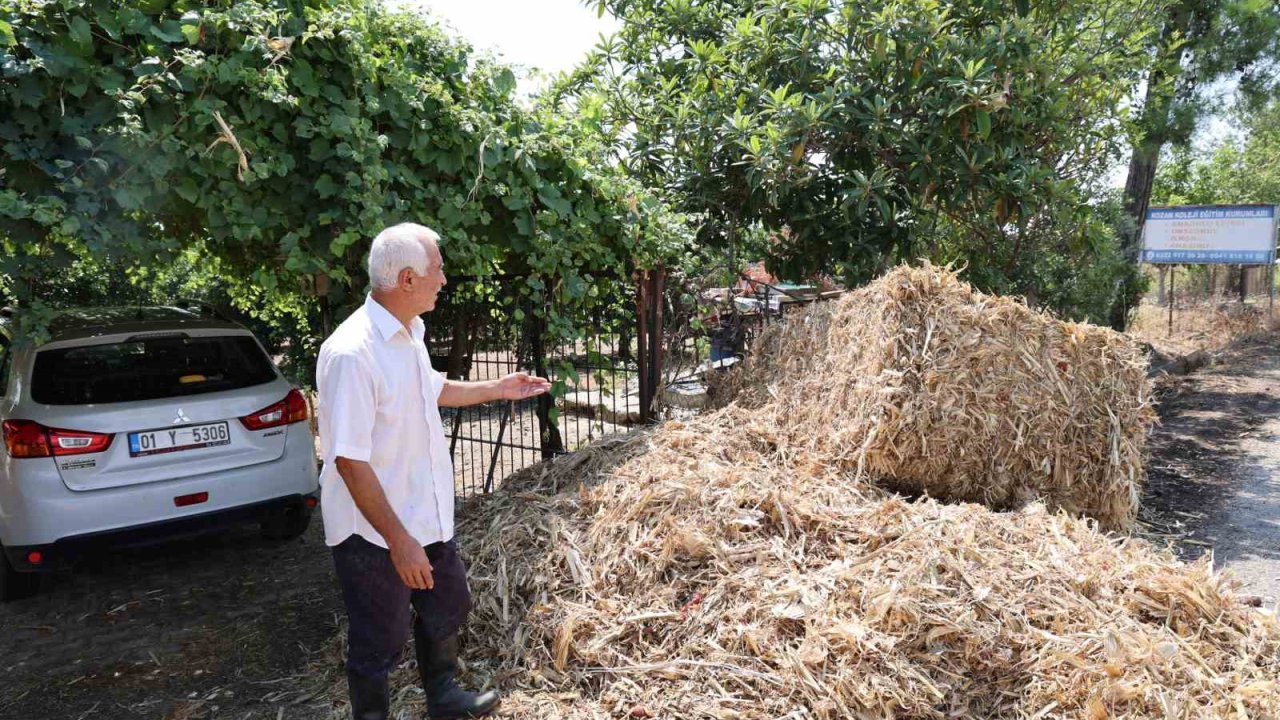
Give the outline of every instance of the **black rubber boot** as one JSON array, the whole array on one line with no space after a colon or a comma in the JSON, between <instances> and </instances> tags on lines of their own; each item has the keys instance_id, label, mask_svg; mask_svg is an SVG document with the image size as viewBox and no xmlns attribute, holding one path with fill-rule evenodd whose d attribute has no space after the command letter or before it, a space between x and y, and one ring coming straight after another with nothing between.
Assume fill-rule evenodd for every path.
<instances>
[{"instance_id":1,"label":"black rubber boot","mask_svg":"<svg viewBox=\"0 0 1280 720\"><path fill-rule=\"evenodd\" d=\"M500 697L496 691L477 693L468 692L459 687L455 678L458 668L458 638L456 633L440 641L432 641L422 628L420 622L414 622L415 646L420 676L427 700L428 715L431 720L454 720L483 717L493 712L499 705Z\"/></svg>"},{"instance_id":2,"label":"black rubber boot","mask_svg":"<svg viewBox=\"0 0 1280 720\"><path fill-rule=\"evenodd\" d=\"M390 701L389 682L385 677L380 680L361 676L348 672L347 674L352 715L353 720L387 720L389 716Z\"/></svg>"}]
</instances>

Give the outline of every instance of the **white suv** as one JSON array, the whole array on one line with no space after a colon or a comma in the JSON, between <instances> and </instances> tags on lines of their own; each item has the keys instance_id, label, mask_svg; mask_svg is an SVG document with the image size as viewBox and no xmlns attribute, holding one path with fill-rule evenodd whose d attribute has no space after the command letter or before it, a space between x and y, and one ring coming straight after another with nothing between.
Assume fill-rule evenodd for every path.
<instances>
[{"instance_id":1,"label":"white suv","mask_svg":"<svg viewBox=\"0 0 1280 720\"><path fill-rule=\"evenodd\" d=\"M144 543L200 532L235 521L258 521L268 537L291 538L305 532L318 496L316 455L305 396L281 375L251 331L208 313L165 307L66 310L51 323L49 340L38 346L11 342L8 309L0 314L0 418L4 445L0 466L0 601L32 596L38 589L39 572L64 565L85 548Z\"/></svg>"}]
</instances>

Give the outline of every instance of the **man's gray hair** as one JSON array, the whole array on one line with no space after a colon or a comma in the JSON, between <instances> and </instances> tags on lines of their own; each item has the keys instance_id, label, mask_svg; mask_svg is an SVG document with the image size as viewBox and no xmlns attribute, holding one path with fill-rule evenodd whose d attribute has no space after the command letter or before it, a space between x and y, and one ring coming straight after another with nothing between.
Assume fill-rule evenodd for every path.
<instances>
[{"instance_id":1,"label":"man's gray hair","mask_svg":"<svg viewBox=\"0 0 1280 720\"><path fill-rule=\"evenodd\" d=\"M419 275L426 275L428 271L429 257L424 241L438 248L439 236L435 231L416 223L402 223L384 229L374 238L369 252L368 267L370 281L374 289L390 289L397 286L400 272L407 267Z\"/></svg>"}]
</instances>

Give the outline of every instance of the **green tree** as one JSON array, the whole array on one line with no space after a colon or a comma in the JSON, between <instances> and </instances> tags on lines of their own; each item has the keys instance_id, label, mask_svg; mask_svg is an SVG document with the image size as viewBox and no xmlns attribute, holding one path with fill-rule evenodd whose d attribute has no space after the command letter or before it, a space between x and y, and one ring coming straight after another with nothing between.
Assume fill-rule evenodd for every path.
<instances>
[{"instance_id":1,"label":"green tree","mask_svg":"<svg viewBox=\"0 0 1280 720\"><path fill-rule=\"evenodd\" d=\"M591 302L592 270L655 260L662 242L675 242L663 209L632 180L597 160L592 142L574 136L576 125L551 123L514 103L515 76L422 18L365 0L314 3L64 0L0 0L0 285L25 303L38 303L25 280L43 266L68 264L73 257L109 257L128 266L165 264L196 243L204 246L242 300L317 308L311 327L321 328L358 303L366 282L360 245L388 223L411 219L438 227L450 274L483 277L503 271L530 277L519 290L538 308ZM568 332L567 320L551 312L552 330ZM302 287L320 295L308 301Z\"/></svg>"},{"instance_id":2,"label":"green tree","mask_svg":"<svg viewBox=\"0 0 1280 720\"><path fill-rule=\"evenodd\" d=\"M1280 99L1261 105L1244 102L1235 111L1241 133L1240 137L1220 141L1216 146L1199 151L1176 147L1166 152L1153 182L1152 203L1160 205L1266 204L1280 204ZM1214 284L1209 278L1213 273L1192 267L1188 275L1207 286Z\"/></svg>"},{"instance_id":3,"label":"green tree","mask_svg":"<svg viewBox=\"0 0 1280 720\"><path fill-rule=\"evenodd\" d=\"M1198 152L1188 148L1174 148L1167 153L1153 182L1152 201L1162 205L1189 204L1280 204L1280 100L1273 100L1262 106L1239 105L1236 112L1240 133L1238 138L1224 139L1214 146Z\"/></svg>"},{"instance_id":4,"label":"green tree","mask_svg":"<svg viewBox=\"0 0 1280 720\"><path fill-rule=\"evenodd\" d=\"M1168 144L1186 145L1210 104L1206 91L1221 80L1236 80L1245 97L1264 97L1275 88L1276 63L1280 58L1280 6L1268 0L1177 0L1161 14L1163 25L1149 52L1151 66L1145 77L1145 88L1135 124L1135 136L1124 192L1124 211L1130 216L1132 230L1123 237L1123 250L1131 263L1137 263L1143 222L1150 203L1162 149ZM1140 295L1131 291L1119 294L1111 315L1111 325L1122 331Z\"/></svg>"},{"instance_id":5,"label":"green tree","mask_svg":"<svg viewBox=\"0 0 1280 720\"><path fill-rule=\"evenodd\" d=\"M1136 86L1153 27L1147 18L1153 3L1135 0L1036 2L841 2L833 0L604 0L600 4L624 21L621 31L601 46L592 60L560 89L560 103L595 120L616 141L618 161L640 180L668 192L678 207L698 218L700 242L733 251L744 229L760 224L774 236L772 265L795 277L824 269L856 282L895 260L950 252L1009 276L1034 244L1027 240L1039 229L1087 214L1084 186L1101 171L1121 140L1120 107Z\"/></svg>"}]
</instances>

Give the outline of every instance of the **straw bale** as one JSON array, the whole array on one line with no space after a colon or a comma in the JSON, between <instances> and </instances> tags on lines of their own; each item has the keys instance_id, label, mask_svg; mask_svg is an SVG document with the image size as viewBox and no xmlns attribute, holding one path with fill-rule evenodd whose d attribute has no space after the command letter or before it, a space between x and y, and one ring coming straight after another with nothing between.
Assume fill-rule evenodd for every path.
<instances>
[{"instance_id":1,"label":"straw bale","mask_svg":"<svg viewBox=\"0 0 1280 720\"><path fill-rule=\"evenodd\" d=\"M788 443L811 446L842 467L869 473L893 489L951 500L980 502L997 509L1016 508L1036 499L1077 514L1090 515L1110 529L1127 529L1135 518L1143 474L1144 446L1155 417L1145 358L1138 345L1124 335L1088 324L1063 322L1012 299L978 293L947 269L927 265L898 268L870 285L768 331L732 383L742 404L777 403L785 423ZM721 387L720 396L735 396Z\"/></svg>"}]
</instances>

